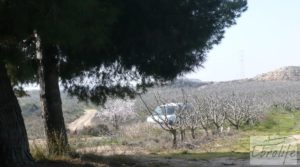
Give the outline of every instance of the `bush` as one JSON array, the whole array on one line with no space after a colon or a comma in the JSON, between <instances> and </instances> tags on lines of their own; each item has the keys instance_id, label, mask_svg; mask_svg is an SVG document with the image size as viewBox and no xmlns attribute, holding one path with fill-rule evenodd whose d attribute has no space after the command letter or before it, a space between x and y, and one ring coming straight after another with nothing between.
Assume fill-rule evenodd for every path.
<instances>
[{"instance_id":1,"label":"bush","mask_svg":"<svg viewBox=\"0 0 300 167\"><path fill-rule=\"evenodd\" d=\"M95 127L86 127L81 131L78 133L82 135L97 136L107 135L110 134L110 131L107 125L103 124L100 124Z\"/></svg>"}]
</instances>

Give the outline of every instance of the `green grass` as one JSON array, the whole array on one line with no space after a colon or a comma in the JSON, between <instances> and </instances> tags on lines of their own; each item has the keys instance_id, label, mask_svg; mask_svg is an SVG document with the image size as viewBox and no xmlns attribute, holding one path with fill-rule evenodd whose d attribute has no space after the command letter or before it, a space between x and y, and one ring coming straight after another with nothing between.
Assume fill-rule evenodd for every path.
<instances>
[{"instance_id":1,"label":"green grass","mask_svg":"<svg viewBox=\"0 0 300 167\"><path fill-rule=\"evenodd\" d=\"M265 134L284 135L300 134L300 121L299 123L300 115L300 111L294 112L290 112L282 110L274 109L274 110L266 115L261 123L251 129L253 131L257 131L258 133Z\"/></svg>"},{"instance_id":2,"label":"green grass","mask_svg":"<svg viewBox=\"0 0 300 167\"><path fill-rule=\"evenodd\" d=\"M300 134L300 111L292 112L287 111L278 109L274 109L266 115L264 117L262 121L258 124L250 128L246 128L242 129L239 135L239 137L233 140L229 141L223 141L224 143L229 142L228 144L231 145L232 151L236 151L245 152L249 151L250 137L251 136L259 136L280 135L293 135Z\"/></svg>"},{"instance_id":3,"label":"green grass","mask_svg":"<svg viewBox=\"0 0 300 167\"><path fill-rule=\"evenodd\" d=\"M300 111L292 112L287 111L278 109L273 109L273 110L266 115L265 115L263 119L260 123L256 125L251 128L245 129L243 129L243 133L251 135L289 135L300 134L300 121L299 123L300 117Z\"/></svg>"}]
</instances>

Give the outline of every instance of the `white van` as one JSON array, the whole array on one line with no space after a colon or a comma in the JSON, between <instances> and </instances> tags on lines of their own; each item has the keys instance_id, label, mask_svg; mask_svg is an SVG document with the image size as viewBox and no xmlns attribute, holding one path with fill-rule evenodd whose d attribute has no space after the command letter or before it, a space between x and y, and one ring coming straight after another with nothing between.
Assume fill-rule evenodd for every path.
<instances>
[{"instance_id":1,"label":"white van","mask_svg":"<svg viewBox=\"0 0 300 167\"><path fill-rule=\"evenodd\" d=\"M181 103L170 103L162 105L156 107L151 116L148 116L146 121L150 123L158 123L156 122L163 123L167 123L171 125L175 123L176 121L176 112L179 112L177 111L182 110L184 105Z\"/></svg>"}]
</instances>

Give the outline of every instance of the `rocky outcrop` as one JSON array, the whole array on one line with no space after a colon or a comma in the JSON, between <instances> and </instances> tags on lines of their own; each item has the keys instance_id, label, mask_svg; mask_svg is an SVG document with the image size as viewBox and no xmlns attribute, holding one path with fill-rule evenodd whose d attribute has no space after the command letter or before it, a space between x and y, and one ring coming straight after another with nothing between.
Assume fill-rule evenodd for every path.
<instances>
[{"instance_id":1,"label":"rocky outcrop","mask_svg":"<svg viewBox=\"0 0 300 167\"><path fill-rule=\"evenodd\" d=\"M259 75L254 78L255 80L268 81L276 81L280 80L295 81L300 81L300 67L298 66L287 66L289 67L284 67L277 70L266 73Z\"/></svg>"}]
</instances>

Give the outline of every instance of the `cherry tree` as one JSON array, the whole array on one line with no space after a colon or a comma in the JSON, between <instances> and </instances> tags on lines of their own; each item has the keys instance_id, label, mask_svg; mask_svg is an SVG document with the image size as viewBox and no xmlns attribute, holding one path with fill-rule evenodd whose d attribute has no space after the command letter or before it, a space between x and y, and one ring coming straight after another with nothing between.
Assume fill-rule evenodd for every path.
<instances>
[{"instance_id":1,"label":"cherry tree","mask_svg":"<svg viewBox=\"0 0 300 167\"><path fill-rule=\"evenodd\" d=\"M105 105L102 110L98 112L97 116L112 123L113 127L117 130L119 129L121 124L128 121L133 119L137 116L133 109L134 101L132 100L128 100L117 99L113 100L109 100Z\"/></svg>"}]
</instances>

